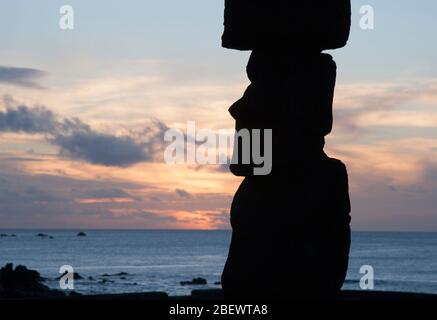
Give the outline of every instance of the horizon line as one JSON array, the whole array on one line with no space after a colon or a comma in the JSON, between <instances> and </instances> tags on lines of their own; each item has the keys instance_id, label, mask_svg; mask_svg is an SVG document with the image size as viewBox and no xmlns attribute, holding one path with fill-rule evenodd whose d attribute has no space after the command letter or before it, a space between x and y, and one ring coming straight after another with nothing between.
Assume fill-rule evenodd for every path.
<instances>
[{"instance_id":1,"label":"horizon line","mask_svg":"<svg viewBox=\"0 0 437 320\"><path fill-rule=\"evenodd\" d=\"M70 231L74 232L83 231L181 231L200 232L204 232L208 231L211 232L219 232L228 231L232 232L232 229L190 229L176 228L172 229L160 228L105 228L0 228L0 232L7 231ZM433 231L419 230L352 230L353 233L417 233L437 233L437 230Z\"/></svg>"}]
</instances>

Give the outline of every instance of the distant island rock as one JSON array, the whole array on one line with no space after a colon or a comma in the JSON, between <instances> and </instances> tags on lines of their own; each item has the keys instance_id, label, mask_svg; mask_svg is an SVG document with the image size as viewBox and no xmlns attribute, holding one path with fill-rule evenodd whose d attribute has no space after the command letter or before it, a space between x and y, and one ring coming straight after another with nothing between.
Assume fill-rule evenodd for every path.
<instances>
[{"instance_id":1,"label":"distant island rock","mask_svg":"<svg viewBox=\"0 0 437 320\"><path fill-rule=\"evenodd\" d=\"M35 235L38 237L48 237L48 235L43 233L39 233Z\"/></svg>"},{"instance_id":2,"label":"distant island rock","mask_svg":"<svg viewBox=\"0 0 437 320\"><path fill-rule=\"evenodd\" d=\"M118 272L120 273L112 274L106 274L106 273L100 276L103 277L124 277L129 275L128 273L124 272Z\"/></svg>"},{"instance_id":3,"label":"distant island rock","mask_svg":"<svg viewBox=\"0 0 437 320\"><path fill-rule=\"evenodd\" d=\"M182 281L179 283L183 286L190 285L207 285L207 280L202 278L195 278L190 281Z\"/></svg>"},{"instance_id":4,"label":"distant island rock","mask_svg":"<svg viewBox=\"0 0 437 320\"><path fill-rule=\"evenodd\" d=\"M82 280L84 279L79 273L75 272L73 274L73 279L76 280ZM60 280L63 277L69 273L66 270L63 274L56 278L56 280Z\"/></svg>"},{"instance_id":5,"label":"distant island rock","mask_svg":"<svg viewBox=\"0 0 437 320\"><path fill-rule=\"evenodd\" d=\"M85 237L88 235L84 232L80 232L76 235L79 237Z\"/></svg>"},{"instance_id":6,"label":"distant island rock","mask_svg":"<svg viewBox=\"0 0 437 320\"><path fill-rule=\"evenodd\" d=\"M54 239L54 237L44 233L40 233L36 234L36 236L43 239L43 238Z\"/></svg>"}]
</instances>

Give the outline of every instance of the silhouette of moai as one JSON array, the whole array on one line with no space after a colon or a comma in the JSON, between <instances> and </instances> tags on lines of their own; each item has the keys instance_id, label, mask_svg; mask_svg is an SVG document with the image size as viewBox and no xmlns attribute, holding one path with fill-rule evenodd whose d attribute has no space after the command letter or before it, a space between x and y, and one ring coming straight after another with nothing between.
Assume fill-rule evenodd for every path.
<instances>
[{"instance_id":1,"label":"silhouette of moai","mask_svg":"<svg viewBox=\"0 0 437 320\"><path fill-rule=\"evenodd\" d=\"M331 56L321 51L346 46L349 35L351 20L351 9L350 0L291 1L287 0L264 1L258 0L225 0L225 29L222 40L225 48L253 51L246 71L251 82L243 97L231 106L230 112L236 121L236 129L273 129L273 168L271 174L264 176L253 175L253 165L238 163L231 164L231 171L236 175L245 177L234 198L231 210L232 239L228 257L222 277L222 284L226 298L334 298L341 288L347 272L350 241L350 203L348 191L348 178L346 168L342 162L328 157L324 152L325 136L331 132L333 120L332 108L336 75L336 65Z\"/></svg>"}]
</instances>

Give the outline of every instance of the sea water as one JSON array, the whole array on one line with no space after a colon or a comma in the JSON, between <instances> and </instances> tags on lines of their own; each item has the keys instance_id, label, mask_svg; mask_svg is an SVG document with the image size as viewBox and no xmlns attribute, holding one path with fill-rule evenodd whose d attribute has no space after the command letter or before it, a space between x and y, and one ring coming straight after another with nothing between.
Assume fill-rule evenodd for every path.
<instances>
[{"instance_id":1,"label":"sea water","mask_svg":"<svg viewBox=\"0 0 437 320\"><path fill-rule=\"evenodd\" d=\"M78 237L77 233L82 230L0 230L0 233L15 234L17 237L0 237L0 267L10 262L16 265L20 264L39 271L48 286L59 289L59 268L64 265L71 265L84 279L75 281L75 291L87 294L121 293L155 291L163 291L173 295L187 295L194 289L220 288L220 277L227 255L231 235L231 231L171 231L167 230L145 231L86 230L87 237ZM344 289L360 290L360 278L365 275L360 273L361 266L371 266L374 271L374 290L381 290L432 293L437 293L437 233L406 233L354 232L353 236L348 275ZM182 286L180 282L199 277L206 279L209 283L204 286ZM54 237L37 237L37 233L44 233Z\"/></svg>"}]
</instances>

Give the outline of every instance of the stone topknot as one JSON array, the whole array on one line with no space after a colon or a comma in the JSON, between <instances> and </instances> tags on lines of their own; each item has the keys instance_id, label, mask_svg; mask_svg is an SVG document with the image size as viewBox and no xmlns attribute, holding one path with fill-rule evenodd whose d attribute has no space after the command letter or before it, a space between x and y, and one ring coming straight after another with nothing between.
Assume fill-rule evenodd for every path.
<instances>
[{"instance_id":1,"label":"stone topknot","mask_svg":"<svg viewBox=\"0 0 437 320\"><path fill-rule=\"evenodd\" d=\"M225 0L225 19L224 24L225 28L221 43L225 48L242 50L283 49L310 49L323 50L340 48L345 46L349 37L351 22L351 0L302 0L298 1L282 0Z\"/></svg>"}]
</instances>

